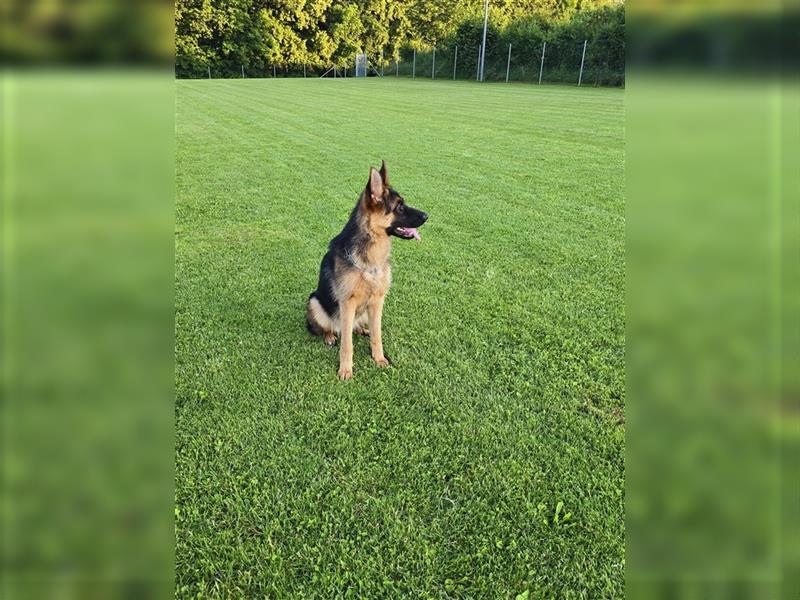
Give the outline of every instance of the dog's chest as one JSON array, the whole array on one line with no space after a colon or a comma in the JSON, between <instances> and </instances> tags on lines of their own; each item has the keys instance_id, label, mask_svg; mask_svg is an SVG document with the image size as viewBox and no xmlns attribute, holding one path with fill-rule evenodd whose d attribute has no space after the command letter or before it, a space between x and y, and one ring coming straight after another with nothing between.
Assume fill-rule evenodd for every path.
<instances>
[{"instance_id":1,"label":"dog's chest","mask_svg":"<svg viewBox=\"0 0 800 600\"><path fill-rule=\"evenodd\" d=\"M376 296L381 296L387 293L390 283L391 271L389 265L387 264L381 266L364 268L352 273L348 280L349 288L343 296L352 298L360 308L366 305L370 299Z\"/></svg>"},{"instance_id":2,"label":"dog's chest","mask_svg":"<svg viewBox=\"0 0 800 600\"><path fill-rule=\"evenodd\" d=\"M380 266L371 266L361 270L358 276L356 285L364 296L369 297L375 294L381 295L386 293L388 289L390 280L390 268L388 263Z\"/></svg>"}]
</instances>

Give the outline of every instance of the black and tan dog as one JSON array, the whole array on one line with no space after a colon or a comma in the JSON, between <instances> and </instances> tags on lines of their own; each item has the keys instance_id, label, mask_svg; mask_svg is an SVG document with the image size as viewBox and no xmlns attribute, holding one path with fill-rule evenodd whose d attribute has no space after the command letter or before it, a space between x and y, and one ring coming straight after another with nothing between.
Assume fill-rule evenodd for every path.
<instances>
[{"instance_id":1,"label":"black and tan dog","mask_svg":"<svg viewBox=\"0 0 800 600\"><path fill-rule=\"evenodd\" d=\"M379 367L389 367L389 362L383 353L381 323L384 300L390 286L391 272L389 261L392 235L403 239L421 239L417 230L428 218L427 214L406 204L402 196L389 185L385 162L379 171L372 167L366 188L361 194L342 232L330 242L328 251L322 261L317 289L309 295L307 315L308 330L313 334L323 336L326 344L335 345L337 334L341 333L339 378L343 380L352 378L353 331L370 336L372 357Z\"/></svg>"}]
</instances>

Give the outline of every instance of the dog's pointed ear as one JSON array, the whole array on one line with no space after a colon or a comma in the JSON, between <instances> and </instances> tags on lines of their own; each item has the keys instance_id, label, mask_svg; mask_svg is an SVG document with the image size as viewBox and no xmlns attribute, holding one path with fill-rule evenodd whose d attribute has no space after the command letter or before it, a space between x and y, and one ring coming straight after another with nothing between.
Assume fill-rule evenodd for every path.
<instances>
[{"instance_id":1,"label":"dog's pointed ear","mask_svg":"<svg viewBox=\"0 0 800 600\"><path fill-rule=\"evenodd\" d=\"M383 193L384 189L383 180L379 172L373 167L370 168L370 176L366 191L371 201L376 204L383 201Z\"/></svg>"},{"instance_id":2,"label":"dog's pointed ear","mask_svg":"<svg viewBox=\"0 0 800 600\"><path fill-rule=\"evenodd\" d=\"M387 186L389 185L387 168L384 160L382 160L380 171L380 175L384 185Z\"/></svg>"}]
</instances>

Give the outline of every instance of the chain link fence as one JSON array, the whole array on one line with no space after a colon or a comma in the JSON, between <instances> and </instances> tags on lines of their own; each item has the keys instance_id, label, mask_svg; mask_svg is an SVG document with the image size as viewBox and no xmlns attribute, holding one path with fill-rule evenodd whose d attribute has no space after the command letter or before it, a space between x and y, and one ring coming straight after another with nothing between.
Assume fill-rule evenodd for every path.
<instances>
[{"instance_id":1,"label":"chain link fence","mask_svg":"<svg viewBox=\"0 0 800 600\"><path fill-rule=\"evenodd\" d=\"M605 52L599 52L588 40L579 44L548 43L543 41L516 48L510 43L487 45L483 68L483 81L496 82L567 83L597 86L625 86L625 70L610 65ZM480 45L437 48L429 53L410 50L403 52L399 61L391 65L390 75L404 77L461 80L480 80Z\"/></svg>"},{"instance_id":2,"label":"chain link fence","mask_svg":"<svg viewBox=\"0 0 800 600\"><path fill-rule=\"evenodd\" d=\"M199 79L203 78L214 79L257 78L261 79L268 78L312 78L324 76L337 77L350 77L354 76L353 63L340 65L336 67L330 66L322 67L310 65L299 65L281 66L265 64L245 66L228 62L221 64L208 65L204 67L184 68L176 71L176 77L180 79Z\"/></svg>"},{"instance_id":3,"label":"chain link fence","mask_svg":"<svg viewBox=\"0 0 800 600\"><path fill-rule=\"evenodd\" d=\"M625 74L612 53L605 48L588 40L579 43L551 42L533 40L516 47L507 43L487 44L483 68L483 82L498 82L556 83L595 86L608 86L625 87ZM387 60L379 56L368 56L367 76L399 77L442 80L480 80L480 45L460 46L455 45L424 52L411 49L403 49L398 60ZM233 60L221 65L210 65L200 68L176 70L176 76L183 78L263 78L312 77L348 78L355 76L355 55L350 61L341 60L337 65L318 66L310 65L281 66L265 64L253 66L235 65Z\"/></svg>"}]
</instances>

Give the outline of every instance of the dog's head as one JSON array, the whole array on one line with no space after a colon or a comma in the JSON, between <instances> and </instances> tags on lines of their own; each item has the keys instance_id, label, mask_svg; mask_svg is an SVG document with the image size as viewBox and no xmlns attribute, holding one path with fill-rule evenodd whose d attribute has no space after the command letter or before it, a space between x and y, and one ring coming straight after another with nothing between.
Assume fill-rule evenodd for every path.
<instances>
[{"instance_id":1,"label":"dog's head","mask_svg":"<svg viewBox=\"0 0 800 600\"><path fill-rule=\"evenodd\" d=\"M365 191L365 198L368 205L373 214L373 219L388 235L398 237L402 239L421 239L417 229L425 223L428 218L428 214L405 203L405 199L390 186L384 160L379 171L371 167L369 179Z\"/></svg>"}]
</instances>

